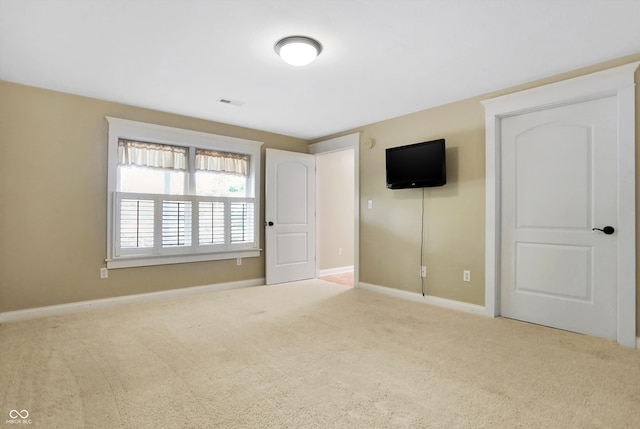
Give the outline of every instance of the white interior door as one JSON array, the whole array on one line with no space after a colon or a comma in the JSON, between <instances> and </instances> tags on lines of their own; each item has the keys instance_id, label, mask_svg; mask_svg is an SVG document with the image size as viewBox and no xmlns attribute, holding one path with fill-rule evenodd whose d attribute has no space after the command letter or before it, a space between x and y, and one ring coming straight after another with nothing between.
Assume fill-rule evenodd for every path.
<instances>
[{"instance_id":1,"label":"white interior door","mask_svg":"<svg viewBox=\"0 0 640 429\"><path fill-rule=\"evenodd\" d=\"M315 217L315 159L313 155L266 148L265 218L266 266L266 284L273 284L315 278L315 236L316 232Z\"/></svg>"},{"instance_id":2,"label":"white interior door","mask_svg":"<svg viewBox=\"0 0 640 429\"><path fill-rule=\"evenodd\" d=\"M616 339L618 233L606 234L592 228L617 227L617 97L607 97L501 119L502 222L501 233L500 309L503 316L610 339Z\"/></svg>"}]
</instances>

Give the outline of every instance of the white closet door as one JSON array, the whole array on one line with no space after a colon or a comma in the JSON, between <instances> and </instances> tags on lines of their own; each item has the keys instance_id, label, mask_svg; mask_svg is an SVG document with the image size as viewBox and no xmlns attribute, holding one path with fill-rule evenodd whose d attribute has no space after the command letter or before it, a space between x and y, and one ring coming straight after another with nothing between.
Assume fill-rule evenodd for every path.
<instances>
[{"instance_id":1,"label":"white closet door","mask_svg":"<svg viewBox=\"0 0 640 429\"><path fill-rule=\"evenodd\" d=\"M505 118L501 120L502 219L501 236L501 314L507 317L610 339L616 339L618 233L606 234L592 228L617 227L617 164L616 97L608 97Z\"/></svg>"}]
</instances>

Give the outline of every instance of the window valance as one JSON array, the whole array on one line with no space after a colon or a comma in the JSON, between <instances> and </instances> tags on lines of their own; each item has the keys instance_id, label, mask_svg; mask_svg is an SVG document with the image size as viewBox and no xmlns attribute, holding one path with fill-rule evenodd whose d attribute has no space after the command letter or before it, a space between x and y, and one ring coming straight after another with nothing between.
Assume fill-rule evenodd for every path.
<instances>
[{"instance_id":1,"label":"window valance","mask_svg":"<svg viewBox=\"0 0 640 429\"><path fill-rule=\"evenodd\" d=\"M118 144L118 164L157 168L180 170L186 170L187 164L187 148L178 146L119 139Z\"/></svg>"},{"instance_id":2,"label":"window valance","mask_svg":"<svg viewBox=\"0 0 640 429\"><path fill-rule=\"evenodd\" d=\"M197 148L195 151L195 170L221 172L246 176L248 175L249 155L234 153L203 149Z\"/></svg>"}]
</instances>

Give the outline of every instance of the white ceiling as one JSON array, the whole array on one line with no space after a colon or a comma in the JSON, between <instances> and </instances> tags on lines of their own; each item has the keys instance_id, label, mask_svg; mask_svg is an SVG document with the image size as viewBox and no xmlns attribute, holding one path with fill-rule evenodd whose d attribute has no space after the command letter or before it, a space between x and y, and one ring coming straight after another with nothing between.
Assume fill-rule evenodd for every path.
<instances>
[{"instance_id":1,"label":"white ceiling","mask_svg":"<svg viewBox=\"0 0 640 429\"><path fill-rule=\"evenodd\" d=\"M0 79L65 92L304 138L315 139L348 129L478 95L612 59L640 52L640 0L199 0L0 0ZM273 45L282 37L299 34L314 37L323 44L324 51L312 65L301 68L286 65L273 51ZM243 102L242 107L219 103L221 97Z\"/></svg>"}]
</instances>

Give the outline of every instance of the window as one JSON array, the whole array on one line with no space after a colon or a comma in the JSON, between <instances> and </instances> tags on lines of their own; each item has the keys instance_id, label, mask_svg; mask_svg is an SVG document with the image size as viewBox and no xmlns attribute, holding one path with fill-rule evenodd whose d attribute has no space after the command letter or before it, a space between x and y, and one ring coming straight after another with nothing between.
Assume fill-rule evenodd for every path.
<instances>
[{"instance_id":1,"label":"window","mask_svg":"<svg viewBox=\"0 0 640 429\"><path fill-rule=\"evenodd\" d=\"M260 148L261 142L233 138L107 117L109 124L109 194L107 267L114 268L259 256L259 240L258 227Z\"/></svg>"}]
</instances>

